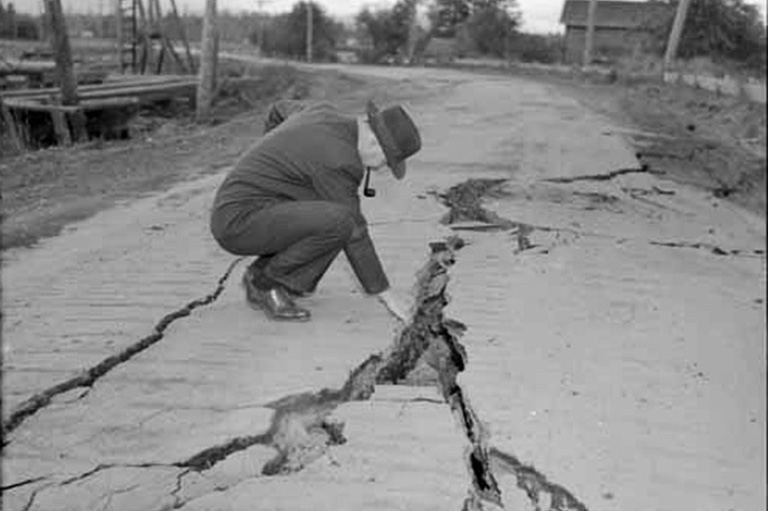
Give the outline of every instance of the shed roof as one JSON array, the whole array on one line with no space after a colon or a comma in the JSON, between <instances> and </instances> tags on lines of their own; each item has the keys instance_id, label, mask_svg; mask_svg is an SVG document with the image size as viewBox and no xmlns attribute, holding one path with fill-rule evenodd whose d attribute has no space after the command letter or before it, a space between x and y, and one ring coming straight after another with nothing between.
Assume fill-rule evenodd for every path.
<instances>
[{"instance_id":1,"label":"shed roof","mask_svg":"<svg viewBox=\"0 0 768 511\"><path fill-rule=\"evenodd\" d=\"M660 2L643 2L613 1L599 0L597 4L595 15L595 26L603 28L623 28L627 29L638 28L646 22L656 19L661 19L673 12L674 8L668 4ZM563 7L560 22L567 26L586 27L589 0L566 0Z\"/></svg>"}]
</instances>

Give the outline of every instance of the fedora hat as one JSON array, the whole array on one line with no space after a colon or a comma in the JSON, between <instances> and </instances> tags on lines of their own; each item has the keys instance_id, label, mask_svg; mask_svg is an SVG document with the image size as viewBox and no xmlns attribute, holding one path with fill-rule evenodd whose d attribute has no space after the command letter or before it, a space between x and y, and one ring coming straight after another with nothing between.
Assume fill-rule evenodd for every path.
<instances>
[{"instance_id":1,"label":"fedora hat","mask_svg":"<svg viewBox=\"0 0 768 511\"><path fill-rule=\"evenodd\" d=\"M367 115L369 124L379 143L386 158L387 164L397 179L403 179L406 170L405 159L419 151L421 147L421 140L419 132L412 119L402 106L398 105L390 107L380 111L373 101L367 101Z\"/></svg>"}]
</instances>

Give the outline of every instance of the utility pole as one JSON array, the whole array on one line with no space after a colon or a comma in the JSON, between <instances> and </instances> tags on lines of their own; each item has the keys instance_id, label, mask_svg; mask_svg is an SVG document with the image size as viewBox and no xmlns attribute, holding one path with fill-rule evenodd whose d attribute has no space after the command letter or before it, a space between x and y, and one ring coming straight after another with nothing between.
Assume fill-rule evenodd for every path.
<instances>
[{"instance_id":1,"label":"utility pole","mask_svg":"<svg viewBox=\"0 0 768 511\"><path fill-rule=\"evenodd\" d=\"M257 0L258 11L259 17L259 27L258 38L257 43L260 57L263 56L264 33L266 25L265 22L265 14L263 8L265 3L269 3L273 0Z\"/></svg>"},{"instance_id":2,"label":"utility pole","mask_svg":"<svg viewBox=\"0 0 768 511\"><path fill-rule=\"evenodd\" d=\"M46 0L46 6L51 32L50 41L55 58L58 79L60 87L62 104L66 106L76 106L79 102L77 91L77 81L73 69L72 57L67 28L60 0ZM81 110L71 113L70 118L72 122L72 131L75 141L84 141L87 137L85 116ZM64 126L65 120L63 114L54 115L54 122Z\"/></svg>"},{"instance_id":3,"label":"utility pole","mask_svg":"<svg viewBox=\"0 0 768 511\"><path fill-rule=\"evenodd\" d=\"M114 0L114 12L116 51L116 57L120 74L124 73L123 62L123 50L124 52L123 43L124 39L123 28L124 30L123 21L123 0Z\"/></svg>"},{"instance_id":4,"label":"utility pole","mask_svg":"<svg viewBox=\"0 0 768 511\"><path fill-rule=\"evenodd\" d=\"M78 103L76 78L73 72L73 64L70 44L62 7L60 0L46 0L46 7L51 30L51 36L50 40L55 58L57 72L61 89L62 101L63 105L75 105Z\"/></svg>"},{"instance_id":5,"label":"utility pole","mask_svg":"<svg viewBox=\"0 0 768 511\"><path fill-rule=\"evenodd\" d=\"M676 57L679 42L685 22L690 1L691 0L680 0L669 39L664 59L663 67L665 71L671 66L672 62Z\"/></svg>"},{"instance_id":6,"label":"utility pole","mask_svg":"<svg viewBox=\"0 0 768 511\"><path fill-rule=\"evenodd\" d=\"M419 0L410 0L411 13L411 17L408 36L408 40L406 50L407 54L406 57L408 65L412 64L414 59L416 46L418 33L418 14Z\"/></svg>"},{"instance_id":7,"label":"utility pole","mask_svg":"<svg viewBox=\"0 0 768 511\"><path fill-rule=\"evenodd\" d=\"M208 120L210 116L213 98L215 82L216 56L216 39L217 35L216 20L216 0L206 0L201 47L201 57L197 95L196 118L197 122L204 122Z\"/></svg>"},{"instance_id":8,"label":"utility pole","mask_svg":"<svg viewBox=\"0 0 768 511\"><path fill-rule=\"evenodd\" d=\"M313 15L313 5L311 1L307 1L305 5L307 9L307 41L306 54L307 62L312 62L313 58L313 22L314 24Z\"/></svg>"},{"instance_id":9,"label":"utility pole","mask_svg":"<svg viewBox=\"0 0 768 511\"><path fill-rule=\"evenodd\" d=\"M593 59L595 24L595 17L597 6L597 0L589 0L587 17L587 21L583 59L583 66L588 66L592 63Z\"/></svg>"}]
</instances>

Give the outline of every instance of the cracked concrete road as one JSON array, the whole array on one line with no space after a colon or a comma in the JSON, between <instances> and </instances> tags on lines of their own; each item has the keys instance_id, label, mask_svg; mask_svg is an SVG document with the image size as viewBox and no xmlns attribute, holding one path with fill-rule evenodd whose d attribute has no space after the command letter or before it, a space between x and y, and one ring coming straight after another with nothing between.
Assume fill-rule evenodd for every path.
<instances>
[{"instance_id":1,"label":"cracked concrete road","mask_svg":"<svg viewBox=\"0 0 768 511\"><path fill-rule=\"evenodd\" d=\"M104 212L34 249L4 253L3 509L12 510L346 510L434 509L675 510L685 507L705 511L760 509L766 498L765 228L762 221L717 199L638 170L631 148L620 137L603 135L608 123L548 86L517 79L424 69L352 68L353 72L411 81L434 89L432 97L410 105L423 131L424 149L411 165L406 182L377 181L380 199L365 202L372 233L397 292L410 297L417 317L411 336L398 329L373 300L362 298L344 261L338 261L309 303L316 320L300 325L273 324L245 306L238 280L243 266L215 246L207 232L207 212L221 174ZM488 213L481 222L440 223L446 212L438 196L469 179L500 179L479 205ZM415 368L384 385L381 368L411 347L420 358ZM428 246L457 234L464 240L444 253Z\"/></svg>"}]
</instances>

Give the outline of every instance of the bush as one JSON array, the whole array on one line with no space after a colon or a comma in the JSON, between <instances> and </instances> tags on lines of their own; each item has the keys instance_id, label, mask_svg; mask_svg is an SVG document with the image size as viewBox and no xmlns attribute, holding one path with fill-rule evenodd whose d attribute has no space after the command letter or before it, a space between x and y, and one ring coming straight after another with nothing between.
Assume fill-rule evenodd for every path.
<instances>
[{"instance_id":1,"label":"bush","mask_svg":"<svg viewBox=\"0 0 768 511\"><path fill-rule=\"evenodd\" d=\"M401 61L407 49L413 5L412 0L400 0L390 9L380 9L373 11L366 8L358 14L356 21L365 38L369 42L369 47L359 53L361 61L369 63Z\"/></svg>"},{"instance_id":2,"label":"bush","mask_svg":"<svg viewBox=\"0 0 768 511\"><path fill-rule=\"evenodd\" d=\"M564 51L564 40L562 36L556 35L546 35L523 33L516 33L511 37L510 44L510 57L519 61L528 63L532 62L548 64L558 63L563 61Z\"/></svg>"}]
</instances>

